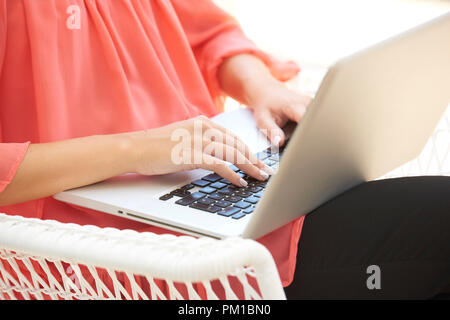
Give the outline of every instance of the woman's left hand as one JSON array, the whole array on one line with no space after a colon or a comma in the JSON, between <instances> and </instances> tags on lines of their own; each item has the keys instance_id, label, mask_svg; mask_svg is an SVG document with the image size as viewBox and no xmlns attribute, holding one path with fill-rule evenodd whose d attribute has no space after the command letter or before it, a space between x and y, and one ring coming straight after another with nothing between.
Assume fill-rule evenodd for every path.
<instances>
[{"instance_id":1,"label":"woman's left hand","mask_svg":"<svg viewBox=\"0 0 450 320\"><path fill-rule=\"evenodd\" d=\"M244 53L235 55L228 58L223 62L219 69L218 76L222 90L230 96L244 104L253 110L255 120L259 128L267 131L267 135L269 139L274 146L280 146L284 144L285 140L285 136L281 128L290 120L298 123L304 115L306 108L311 101L311 97L288 89L285 84L274 78L269 70L266 66L260 59L253 55Z\"/></svg>"},{"instance_id":2,"label":"woman's left hand","mask_svg":"<svg viewBox=\"0 0 450 320\"><path fill-rule=\"evenodd\" d=\"M281 128L289 121L293 121L297 123L301 120L306 111L308 105L312 99L311 97L288 89L283 83L274 80L267 84L259 86L259 92L251 98L247 106L252 109L256 123L260 129L267 131L268 138L274 146L280 146L284 144L285 140L285 134Z\"/></svg>"}]
</instances>

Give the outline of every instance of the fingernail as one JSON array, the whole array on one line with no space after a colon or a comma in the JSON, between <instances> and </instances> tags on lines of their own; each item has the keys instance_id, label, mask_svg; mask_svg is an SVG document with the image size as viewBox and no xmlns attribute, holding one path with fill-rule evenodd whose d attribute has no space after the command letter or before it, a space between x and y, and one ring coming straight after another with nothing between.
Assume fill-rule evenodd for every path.
<instances>
[{"instance_id":1,"label":"fingernail","mask_svg":"<svg viewBox=\"0 0 450 320\"><path fill-rule=\"evenodd\" d=\"M279 146L279 144L281 140L281 136L277 135L278 136L275 136L273 140L273 144L276 146Z\"/></svg>"},{"instance_id":2,"label":"fingernail","mask_svg":"<svg viewBox=\"0 0 450 320\"><path fill-rule=\"evenodd\" d=\"M246 180L245 182L245 180L241 178L240 180L240 184L242 187L246 187L248 184Z\"/></svg>"},{"instance_id":3,"label":"fingernail","mask_svg":"<svg viewBox=\"0 0 450 320\"><path fill-rule=\"evenodd\" d=\"M274 174L274 170L270 167L268 165L264 165L263 169L261 170L264 170L265 173L269 175L273 175Z\"/></svg>"},{"instance_id":4,"label":"fingernail","mask_svg":"<svg viewBox=\"0 0 450 320\"><path fill-rule=\"evenodd\" d=\"M260 174L263 179L267 180L269 177L268 173L264 172L266 171L260 170Z\"/></svg>"}]
</instances>

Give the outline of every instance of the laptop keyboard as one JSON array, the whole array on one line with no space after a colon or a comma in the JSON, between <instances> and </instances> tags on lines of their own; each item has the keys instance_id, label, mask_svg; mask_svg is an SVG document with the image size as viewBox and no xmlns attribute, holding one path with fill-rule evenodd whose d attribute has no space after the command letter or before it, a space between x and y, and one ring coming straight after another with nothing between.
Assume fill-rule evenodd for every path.
<instances>
[{"instance_id":1,"label":"laptop keyboard","mask_svg":"<svg viewBox=\"0 0 450 320\"><path fill-rule=\"evenodd\" d=\"M215 173L212 173L161 196L160 200L166 201L175 197L180 198L174 202L178 205L187 206L195 209L234 219L240 219L247 215L252 213L263 194L270 178L265 181L259 181L247 175L234 165L229 167L249 183L246 187L238 187L232 184L228 181ZM282 155L285 144L280 148L279 153L272 153L270 148L256 154L259 159L276 171L278 168L280 159Z\"/></svg>"}]
</instances>

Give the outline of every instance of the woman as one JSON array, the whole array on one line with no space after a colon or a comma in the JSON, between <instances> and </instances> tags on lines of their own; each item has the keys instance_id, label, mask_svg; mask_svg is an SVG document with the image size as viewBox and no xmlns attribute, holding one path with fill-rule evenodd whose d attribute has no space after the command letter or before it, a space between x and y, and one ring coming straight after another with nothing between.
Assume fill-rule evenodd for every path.
<instances>
[{"instance_id":1,"label":"woman","mask_svg":"<svg viewBox=\"0 0 450 320\"><path fill-rule=\"evenodd\" d=\"M204 152L200 165L175 164L169 160L173 143L170 138L173 131L182 128L192 132L195 119L210 127L223 130L206 118L214 115L221 109L224 93L251 107L259 128L268 130L268 137L274 145L284 145L284 135L280 128L289 120L300 121L310 98L290 91L280 82L296 75L298 69L294 63L280 63L258 49L245 37L235 20L207 0L147 0L76 0L68 1L0 0L0 211L30 217L161 233L165 230L58 202L50 196L65 189L82 186L128 172L150 175L167 173L199 167L215 171L236 185L246 184L217 155ZM449 178L433 177L374 182L364 184L332 200L307 217L300 247L297 272L295 268L297 249L303 218L296 220L259 240L273 253L284 286L291 284L295 271L296 279L287 291L292 298L349 297L431 297L439 293L448 282L448 251L449 200L443 196L450 188ZM265 180L271 171L245 148L240 154L235 145L219 144L219 148L231 149L241 156L240 168L256 179ZM367 265L378 265L381 269L384 287L377 291L366 288ZM399 270L418 281L405 285L405 279L398 276Z\"/></svg>"}]
</instances>

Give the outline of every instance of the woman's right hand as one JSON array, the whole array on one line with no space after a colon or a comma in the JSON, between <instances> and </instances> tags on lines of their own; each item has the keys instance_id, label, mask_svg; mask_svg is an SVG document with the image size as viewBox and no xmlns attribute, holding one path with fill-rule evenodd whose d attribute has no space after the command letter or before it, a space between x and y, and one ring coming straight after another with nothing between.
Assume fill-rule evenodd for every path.
<instances>
[{"instance_id":1,"label":"woman's right hand","mask_svg":"<svg viewBox=\"0 0 450 320\"><path fill-rule=\"evenodd\" d=\"M229 131L203 116L178 122L162 127L141 131L129 133L132 143L133 160L132 171L143 175L156 175L200 168L213 171L237 186L246 186L247 182L229 167L227 162L231 162L248 175L262 181L268 179L269 175L273 174L273 170L257 158L241 140Z\"/></svg>"},{"instance_id":2,"label":"woman's right hand","mask_svg":"<svg viewBox=\"0 0 450 320\"><path fill-rule=\"evenodd\" d=\"M0 194L0 207L50 196L62 191L87 185L129 172L151 175L163 174L199 168L214 171L235 185L245 186L246 182L227 165L226 161L231 162L249 175L259 180L265 180L271 172L270 168L256 158L242 142L232 134L205 117L198 117L155 129L125 133L105 135L96 135L45 143L34 143L30 145L12 180Z\"/></svg>"}]
</instances>

